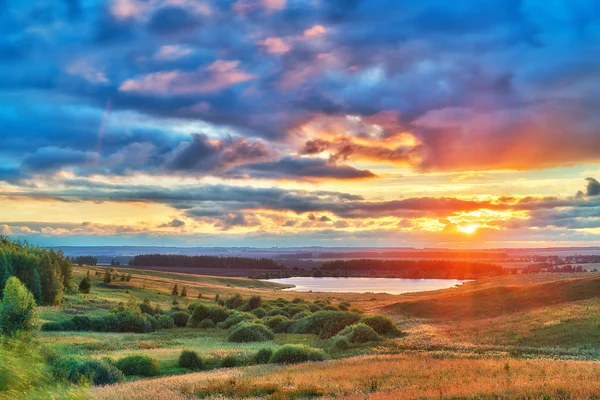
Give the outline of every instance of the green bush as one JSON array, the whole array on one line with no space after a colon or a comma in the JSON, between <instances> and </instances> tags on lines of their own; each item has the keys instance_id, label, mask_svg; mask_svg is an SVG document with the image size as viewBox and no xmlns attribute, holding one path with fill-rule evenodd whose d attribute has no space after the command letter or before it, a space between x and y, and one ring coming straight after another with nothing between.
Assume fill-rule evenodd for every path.
<instances>
[{"instance_id":1,"label":"green bush","mask_svg":"<svg viewBox=\"0 0 600 400\"><path fill-rule=\"evenodd\" d=\"M344 328L357 322L361 319L360 315L354 313L338 311L319 311L309 316L293 322L289 327L288 332L293 333L316 334L323 338L329 338L334 336Z\"/></svg>"},{"instance_id":2,"label":"green bush","mask_svg":"<svg viewBox=\"0 0 600 400\"><path fill-rule=\"evenodd\" d=\"M346 327L337 335L347 337L351 343L365 343L373 341L376 341L380 339L379 335L369 326L363 323L360 323Z\"/></svg>"},{"instance_id":3,"label":"green bush","mask_svg":"<svg viewBox=\"0 0 600 400\"><path fill-rule=\"evenodd\" d=\"M234 311L226 320L217 324L217 327L221 329L228 329L237 324L241 322L248 321L253 321L257 320L257 317L251 313Z\"/></svg>"},{"instance_id":4,"label":"green bush","mask_svg":"<svg viewBox=\"0 0 600 400\"><path fill-rule=\"evenodd\" d=\"M223 322L229 317L230 311L220 306L215 305L209 306L202 305L198 305L194 310L188 322L190 327L198 327L201 321L207 319L211 319L215 323Z\"/></svg>"},{"instance_id":5,"label":"green bush","mask_svg":"<svg viewBox=\"0 0 600 400\"><path fill-rule=\"evenodd\" d=\"M253 315L254 315L259 318L264 318L267 312L262 306L251 311Z\"/></svg>"},{"instance_id":6,"label":"green bush","mask_svg":"<svg viewBox=\"0 0 600 400\"><path fill-rule=\"evenodd\" d=\"M274 337L274 333L265 326L260 324L254 323L243 322L236 325L230 331L228 337L228 341L231 342L243 343L244 342L258 342L272 340Z\"/></svg>"},{"instance_id":7,"label":"green bush","mask_svg":"<svg viewBox=\"0 0 600 400\"><path fill-rule=\"evenodd\" d=\"M292 321L288 318L281 315L272 317L268 317L264 319L264 324L274 332L277 333L283 333L287 332L289 326L291 325Z\"/></svg>"},{"instance_id":8,"label":"green bush","mask_svg":"<svg viewBox=\"0 0 600 400\"><path fill-rule=\"evenodd\" d=\"M124 376L123 372L104 360L85 360L74 358L63 358L56 361L52 364L52 369L55 376L60 379L67 380L73 383L88 382L95 385L104 385L117 383L124 381Z\"/></svg>"},{"instance_id":9,"label":"green bush","mask_svg":"<svg viewBox=\"0 0 600 400\"><path fill-rule=\"evenodd\" d=\"M210 319L207 318L207 319L202 320L198 326L198 328L205 329L211 329L216 327L215 323Z\"/></svg>"},{"instance_id":10,"label":"green bush","mask_svg":"<svg viewBox=\"0 0 600 400\"><path fill-rule=\"evenodd\" d=\"M230 309L236 309L243 306L245 302L240 294L236 294L231 297L225 301L225 305Z\"/></svg>"},{"instance_id":11,"label":"green bush","mask_svg":"<svg viewBox=\"0 0 600 400\"><path fill-rule=\"evenodd\" d=\"M156 317L157 321L157 325L159 329L170 329L175 328L175 323L173 317L169 316L170 315L162 314L164 315L159 315Z\"/></svg>"},{"instance_id":12,"label":"green bush","mask_svg":"<svg viewBox=\"0 0 600 400\"><path fill-rule=\"evenodd\" d=\"M18 332L25 332L34 331L38 328L38 316L36 304L33 294L25 287L18 278L13 276L8 279L3 290L3 296L0 305L0 333L7 335L12 335Z\"/></svg>"},{"instance_id":13,"label":"green bush","mask_svg":"<svg viewBox=\"0 0 600 400\"><path fill-rule=\"evenodd\" d=\"M313 303L309 303L308 306L310 312L313 313L317 312L322 310L322 307L318 305Z\"/></svg>"},{"instance_id":14,"label":"green bush","mask_svg":"<svg viewBox=\"0 0 600 400\"><path fill-rule=\"evenodd\" d=\"M368 316L361 318L360 322L365 324L369 326L376 332L381 335L386 336L398 336L402 334L402 333L388 317L377 315L373 316Z\"/></svg>"},{"instance_id":15,"label":"green bush","mask_svg":"<svg viewBox=\"0 0 600 400\"><path fill-rule=\"evenodd\" d=\"M65 331L64 327L63 327L62 323L58 322L47 322L42 325L41 328L42 331L49 331L47 332L54 331Z\"/></svg>"},{"instance_id":16,"label":"green bush","mask_svg":"<svg viewBox=\"0 0 600 400\"><path fill-rule=\"evenodd\" d=\"M125 376L140 376L149 377L158 375L159 371L159 366L157 360L145 355L133 355L121 359L116 362L115 365L118 369L122 371Z\"/></svg>"},{"instance_id":17,"label":"green bush","mask_svg":"<svg viewBox=\"0 0 600 400\"><path fill-rule=\"evenodd\" d=\"M187 326L189 318L190 317L188 313L183 311L179 311L172 314L174 322L177 327L183 327Z\"/></svg>"},{"instance_id":18,"label":"green bush","mask_svg":"<svg viewBox=\"0 0 600 400\"><path fill-rule=\"evenodd\" d=\"M324 307L323 306L323 310L330 311L341 311L341 309L332 305L328 305Z\"/></svg>"},{"instance_id":19,"label":"green bush","mask_svg":"<svg viewBox=\"0 0 600 400\"><path fill-rule=\"evenodd\" d=\"M288 318L291 318L291 315L286 311L282 309L273 309L275 310L268 311L265 316L266 317L267 317L280 316L278 315L284 316Z\"/></svg>"},{"instance_id":20,"label":"green bush","mask_svg":"<svg viewBox=\"0 0 600 400\"><path fill-rule=\"evenodd\" d=\"M311 313L307 311L303 311L299 313L294 315L292 319L295 320L299 320L303 318L308 317Z\"/></svg>"},{"instance_id":21,"label":"green bush","mask_svg":"<svg viewBox=\"0 0 600 400\"><path fill-rule=\"evenodd\" d=\"M179 367L186 368L194 370L198 370L202 369L203 365L202 361L196 352L192 351L185 350L181 352L178 362Z\"/></svg>"},{"instance_id":22,"label":"green bush","mask_svg":"<svg viewBox=\"0 0 600 400\"><path fill-rule=\"evenodd\" d=\"M350 345L350 343L347 337L338 335L333 338L332 337L334 347L339 350L345 350L349 349Z\"/></svg>"},{"instance_id":23,"label":"green bush","mask_svg":"<svg viewBox=\"0 0 600 400\"><path fill-rule=\"evenodd\" d=\"M254 357L254 361L258 364L265 364L269 363L273 353L273 350L270 348L263 348L258 351Z\"/></svg>"},{"instance_id":24,"label":"green bush","mask_svg":"<svg viewBox=\"0 0 600 400\"><path fill-rule=\"evenodd\" d=\"M270 360L271 363L290 364L311 361L322 361L326 359L325 353L319 349L315 349L305 345L300 345L288 344L281 347L274 352Z\"/></svg>"},{"instance_id":25,"label":"green bush","mask_svg":"<svg viewBox=\"0 0 600 400\"><path fill-rule=\"evenodd\" d=\"M222 368L232 368L241 365L241 361L239 359L236 355L228 355L221 360L219 366Z\"/></svg>"}]
</instances>

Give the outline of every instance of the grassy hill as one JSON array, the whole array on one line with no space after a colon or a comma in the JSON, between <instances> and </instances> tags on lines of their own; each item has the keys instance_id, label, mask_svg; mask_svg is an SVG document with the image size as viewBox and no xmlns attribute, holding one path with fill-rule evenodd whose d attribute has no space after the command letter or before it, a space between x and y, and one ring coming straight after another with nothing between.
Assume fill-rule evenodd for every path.
<instances>
[{"instance_id":1,"label":"grassy hill","mask_svg":"<svg viewBox=\"0 0 600 400\"><path fill-rule=\"evenodd\" d=\"M447 319L465 319L488 318L547 306L600 297L600 276L591 278L567 279L528 285L498 286L465 290L444 291L436 294L407 299L384 307L383 311L393 314L424 318Z\"/></svg>"}]
</instances>

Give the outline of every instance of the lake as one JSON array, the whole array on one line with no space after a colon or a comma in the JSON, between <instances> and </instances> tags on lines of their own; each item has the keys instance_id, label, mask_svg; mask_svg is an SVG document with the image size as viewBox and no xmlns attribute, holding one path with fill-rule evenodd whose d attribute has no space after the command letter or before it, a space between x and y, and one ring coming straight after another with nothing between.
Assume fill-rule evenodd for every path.
<instances>
[{"instance_id":1,"label":"lake","mask_svg":"<svg viewBox=\"0 0 600 400\"><path fill-rule=\"evenodd\" d=\"M384 278L352 277L346 278L324 277L291 277L293 278L271 279L268 281L289 285L294 285L295 288L283 289L287 291L308 292L359 293L365 293L369 292L376 293L398 294L427 291L450 288L468 281L469 280L443 279L415 279L393 278Z\"/></svg>"}]
</instances>

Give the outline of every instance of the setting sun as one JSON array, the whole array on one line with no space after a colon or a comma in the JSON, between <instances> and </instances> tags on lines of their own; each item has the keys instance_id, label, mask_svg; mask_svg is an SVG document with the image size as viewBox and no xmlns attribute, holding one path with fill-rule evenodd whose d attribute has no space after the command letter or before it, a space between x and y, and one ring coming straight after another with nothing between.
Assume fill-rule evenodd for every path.
<instances>
[{"instance_id":1,"label":"setting sun","mask_svg":"<svg viewBox=\"0 0 600 400\"><path fill-rule=\"evenodd\" d=\"M475 224L471 224L469 225L461 226L459 225L457 229L461 232L466 234L470 235L475 233L479 227L480 226Z\"/></svg>"}]
</instances>

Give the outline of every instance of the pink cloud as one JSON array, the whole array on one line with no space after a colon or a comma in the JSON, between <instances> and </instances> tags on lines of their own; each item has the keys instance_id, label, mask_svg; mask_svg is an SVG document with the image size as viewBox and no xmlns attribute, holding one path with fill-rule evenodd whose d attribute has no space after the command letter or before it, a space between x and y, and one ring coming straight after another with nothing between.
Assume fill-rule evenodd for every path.
<instances>
[{"instance_id":1,"label":"pink cloud","mask_svg":"<svg viewBox=\"0 0 600 400\"><path fill-rule=\"evenodd\" d=\"M258 43L264 47L268 53L276 54L280 54L285 53L291 50L291 47L284 39L275 37L270 37Z\"/></svg>"},{"instance_id":2,"label":"pink cloud","mask_svg":"<svg viewBox=\"0 0 600 400\"><path fill-rule=\"evenodd\" d=\"M137 79L129 79L122 83L119 90L127 92L154 93L157 94L189 94L213 92L240 83L254 79L255 75L250 74L238 68L240 61L228 61L218 60L207 66L198 68L196 71L189 72L177 70L152 73Z\"/></svg>"},{"instance_id":3,"label":"pink cloud","mask_svg":"<svg viewBox=\"0 0 600 400\"><path fill-rule=\"evenodd\" d=\"M304 37L311 38L318 37L323 35L327 33L327 28L321 25L316 25L304 31Z\"/></svg>"}]
</instances>

